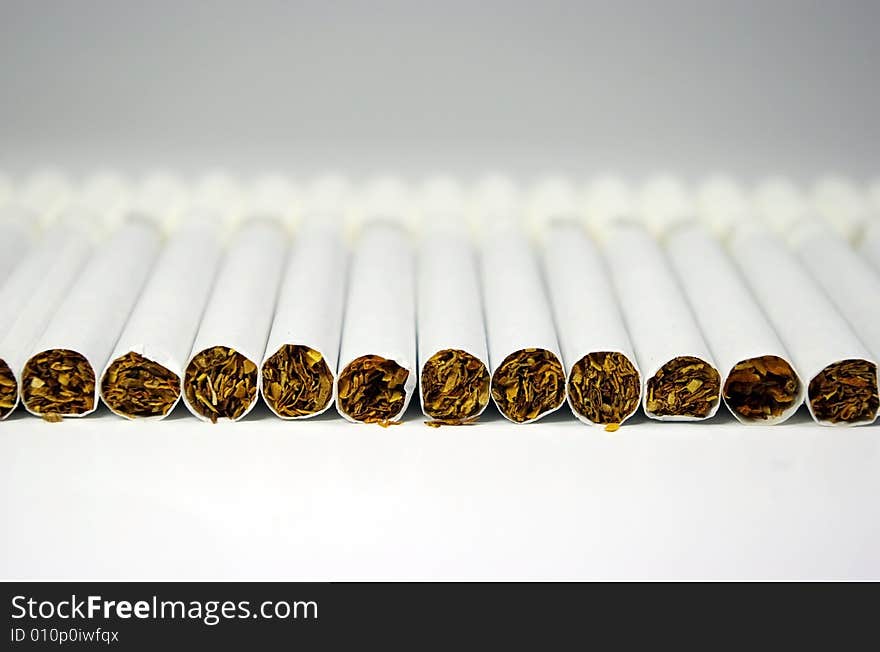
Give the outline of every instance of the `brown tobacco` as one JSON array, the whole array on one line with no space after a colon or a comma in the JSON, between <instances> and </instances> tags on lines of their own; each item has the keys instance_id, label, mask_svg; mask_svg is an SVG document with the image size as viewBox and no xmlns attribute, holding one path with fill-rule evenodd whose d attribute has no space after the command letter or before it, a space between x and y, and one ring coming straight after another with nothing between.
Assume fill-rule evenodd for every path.
<instances>
[{"instance_id":1,"label":"brown tobacco","mask_svg":"<svg viewBox=\"0 0 880 652\"><path fill-rule=\"evenodd\" d=\"M0 360L0 418L4 417L12 411L15 406L17 393L17 384L14 376L8 365L2 360Z\"/></svg>"},{"instance_id":2,"label":"brown tobacco","mask_svg":"<svg viewBox=\"0 0 880 652\"><path fill-rule=\"evenodd\" d=\"M256 399L258 380L257 366L245 356L228 347L218 346L203 350L193 358L185 371L184 390L189 404L200 414L214 423L220 418L239 419Z\"/></svg>"},{"instance_id":3,"label":"brown tobacco","mask_svg":"<svg viewBox=\"0 0 880 652\"><path fill-rule=\"evenodd\" d=\"M667 363L647 382L646 411L658 416L681 416L703 418L709 415L720 394L720 374L710 365L697 357L684 356L675 358Z\"/></svg>"},{"instance_id":4,"label":"brown tobacco","mask_svg":"<svg viewBox=\"0 0 880 652\"><path fill-rule=\"evenodd\" d=\"M825 367L809 384L808 391L810 404L816 419L832 423L851 423L872 420L877 414L880 401L878 397L877 368L875 364L862 359L848 359Z\"/></svg>"},{"instance_id":5,"label":"brown tobacco","mask_svg":"<svg viewBox=\"0 0 880 652\"><path fill-rule=\"evenodd\" d=\"M439 425L454 425L467 423L481 412L488 403L490 394L490 377L485 365L477 358L463 350L447 349L438 352L429 358L424 365L421 376L422 400L425 413Z\"/></svg>"},{"instance_id":6,"label":"brown tobacco","mask_svg":"<svg viewBox=\"0 0 880 652\"><path fill-rule=\"evenodd\" d=\"M96 381L95 374L90 364L81 354L65 349L53 349L36 354L26 363L22 375L22 399L29 410L44 416L51 421L57 421L59 416L80 415L92 411L95 406L95 391Z\"/></svg>"},{"instance_id":7,"label":"brown tobacco","mask_svg":"<svg viewBox=\"0 0 880 652\"><path fill-rule=\"evenodd\" d=\"M332 399L333 376L326 362L320 353L306 346L285 344L267 360L262 366L263 393L267 402L276 413L284 417L298 417L314 414L324 409Z\"/></svg>"},{"instance_id":8,"label":"brown tobacco","mask_svg":"<svg viewBox=\"0 0 880 652\"><path fill-rule=\"evenodd\" d=\"M800 384L796 374L788 362L777 356L768 355L744 360L735 365L725 381L724 390L724 398L728 406L736 413L749 420L765 420L779 417L793 406L798 396Z\"/></svg>"},{"instance_id":9,"label":"brown tobacco","mask_svg":"<svg viewBox=\"0 0 880 652\"><path fill-rule=\"evenodd\" d=\"M117 413L130 418L164 416L172 409L180 395L180 379L173 371L134 352L129 352L113 361L102 378L102 397L110 409Z\"/></svg>"},{"instance_id":10,"label":"brown tobacco","mask_svg":"<svg viewBox=\"0 0 880 652\"><path fill-rule=\"evenodd\" d=\"M569 399L574 411L597 424L619 424L634 411L638 408L641 393L640 376L631 361L624 355L618 352L592 352L573 365L568 384Z\"/></svg>"},{"instance_id":11,"label":"brown tobacco","mask_svg":"<svg viewBox=\"0 0 880 652\"><path fill-rule=\"evenodd\" d=\"M556 355L544 349L528 348L513 353L506 357L493 375L491 393L499 409L506 417L515 422L520 423L532 420L544 413L560 406L565 397L565 382L563 368Z\"/></svg>"},{"instance_id":12,"label":"brown tobacco","mask_svg":"<svg viewBox=\"0 0 880 652\"><path fill-rule=\"evenodd\" d=\"M376 355L367 355L355 359L340 373L338 381L338 397L340 409L351 418L356 420L385 426L394 424L393 420L402 410L405 400L405 385L410 372L395 362Z\"/></svg>"}]
</instances>

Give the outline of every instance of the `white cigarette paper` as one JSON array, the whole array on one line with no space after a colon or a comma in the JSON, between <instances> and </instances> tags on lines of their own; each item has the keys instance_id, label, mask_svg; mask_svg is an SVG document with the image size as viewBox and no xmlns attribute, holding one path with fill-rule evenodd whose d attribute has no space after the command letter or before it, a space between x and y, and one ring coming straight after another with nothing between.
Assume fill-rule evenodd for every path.
<instances>
[{"instance_id":1,"label":"white cigarette paper","mask_svg":"<svg viewBox=\"0 0 880 652\"><path fill-rule=\"evenodd\" d=\"M514 423L530 423L558 410L565 401L565 374L551 312L534 252L527 237L514 226L507 228L499 226L491 229L485 236L480 251L480 264L487 332L493 400L503 416Z\"/></svg>"},{"instance_id":2,"label":"white cigarette paper","mask_svg":"<svg viewBox=\"0 0 880 652\"><path fill-rule=\"evenodd\" d=\"M543 240L543 262L563 361L568 377L568 403L577 419L587 424L612 427L623 423L637 411L641 400L641 380L635 356L600 252L578 223L570 222L552 222L545 228Z\"/></svg>"},{"instance_id":3,"label":"white cigarette paper","mask_svg":"<svg viewBox=\"0 0 880 652\"><path fill-rule=\"evenodd\" d=\"M347 421L385 424L400 420L409 404L416 386L416 342L414 281L415 273L411 240L404 228L388 222L370 221L362 227L352 259L341 346L336 401L338 411Z\"/></svg>"},{"instance_id":4,"label":"white cigarette paper","mask_svg":"<svg viewBox=\"0 0 880 652\"><path fill-rule=\"evenodd\" d=\"M796 412L805 394L805 385L790 365L788 353L768 320L717 240L697 224L688 224L672 230L665 241L668 258L686 295L723 377L722 397L735 418L742 423L771 425L783 422Z\"/></svg>"},{"instance_id":5,"label":"white cigarette paper","mask_svg":"<svg viewBox=\"0 0 880 652\"><path fill-rule=\"evenodd\" d=\"M24 225L5 220L0 215L0 288L15 268L25 257L31 247L32 239L28 229ZM0 309L5 309L1 305Z\"/></svg>"},{"instance_id":6,"label":"white cigarette paper","mask_svg":"<svg viewBox=\"0 0 880 652\"><path fill-rule=\"evenodd\" d=\"M872 354L875 360L880 360L880 276L844 241L823 224L808 219L798 227L789 239L803 265L849 323L861 341Z\"/></svg>"},{"instance_id":7,"label":"white cigarette paper","mask_svg":"<svg viewBox=\"0 0 880 652\"><path fill-rule=\"evenodd\" d=\"M876 397L876 363L844 319L783 242L760 228L744 225L735 231L729 243L729 252L788 351L799 375L807 384L807 405L814 420L824 425L861 425L873 422L877 415L877 407L868 405L835 410L822 400L823 388L838 375L849 376L847 369L838 374L839 365L861 364L873 368L873 392Z\"/></svg>"},{"instance_id":8,"label":"white cigarette paper","mask_svg":"<svg viewBox=\"0 0 880 652\"><path fill-rule=\"evenodd\" d=\"M865 229L861 242L857 244L857 250L861 255L873 268L878 273L880 273L880 216L870 222Z\"/></svg>"},{"instance_id":9,"label":"white cigarette paper","mask_svg":"<svg viewBox=\"0 0 880 652\"><path fill-rule=\"evenodd\" d=\"M306 419L325 412L335 401L335 382L339 353L346 285L347 251L338 229L333 226L323 225L317 218L309 221L296 235L282 283L273 324L261 369L261 389L264 400L275 415L285 419Z\"/></svg>"},{"instance_id":10,"label":"white cigarette paper","mask_svg":"<svg viewBox=\"0 0 880 652\"><path fill-rule=\"evenodd\" d=\"M438 224L427 224L419 249L417 294L418 300L418 335L420 398L423 415L439 423L457 424L467 422L479 416L488 405L490 396L489 360L475 252L471 241L462 228L444 228Z\"/></svg>"},{"instance_id":11,"label":"white cigarette paper","mask_svg":"<svg viewBox=\"0 0 880 652\"><path fill-rule=\"evenodd\" d=\"M6 383L0 377L0 421L12 414L20 400L20 386L21 372L37 338L44 332L53 314L87 260L91 247L86 234L76 229L60 225L51 230L17 268L0 291L0 369L6 376Z\"/></svg>"},{"instance_id":12,"label":"white cigarette paper","mask_svg":"<svg viewBox=\"0 0 880 652\"><path fill-rule=\"evenodd\" d=\"M643 228L634 224L616 223L608 226L602 236L606 260L642 374L644 411L648 417L663 421L700 421L714 416L720 404L720 375L694 316L656 240Z\"/></svg>"},{"instance_id":13,"label":"white cigarette paper","mask_svg":"<svg viewBox=\"0 0 880 652\"><path fill-rule=\"evenodd\" d=\"M272 219L250 218L232 236L226 255L222 262L192 349L184 376L184 401L191 412L201 420L215 422L219 419L239 420L248 414L256 404L259 390L258 364L263 357L272 320L287 247L286 233L280 223Z\"/></svg>"},{"instance_id":14,"label":"white cigarette paper","mask_svg":"<svg viewBox=\"0 0 880 652\"><path fill-rule=\"evenodd\" d=\"M160 233L151 223L132 219L98 247L35 345L22 373L22 396L25 407L33 414L51 419L84 416L94 411L98 404L98 375L106 364L115 343L139 295L160 247Z\"/></svg>"},{"instance_id":15,"label":"white cigarette paper","mask_svg":"<svg viewBox=\"0 0 880 652\"><path fill-rule=\"evenodd\" d=\"M151 275L116 345L108 365L102 370L101 395L104 402L115 414L127 418L164 419L180 401L183 374L212 284L221 252L221 247L214 229L202 220L182 225L167 241Z\"/></svg>"}]
</instances>

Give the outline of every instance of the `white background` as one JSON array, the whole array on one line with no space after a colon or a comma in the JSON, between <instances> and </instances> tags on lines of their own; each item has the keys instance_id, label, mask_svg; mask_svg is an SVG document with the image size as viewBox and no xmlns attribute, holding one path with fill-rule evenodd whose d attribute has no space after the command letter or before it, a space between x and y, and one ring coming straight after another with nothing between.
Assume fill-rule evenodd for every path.
<instances>
[{"instance_id":1,"label":"white background","mask_svg":"<svg viewBox=\"0 0 880 652\"><path fill-rule=\"evenodd\" d=\"M566 409L534 425L516 426L502 421L493 408L480 426L431 429L411 411L407 424L387 429L343 423L334 414L307 422L282 422L261 408L239 424L205 425L178 408L169 423L126 423L103 411L97 417L51 425L19 413L0 430L0 475L4 505L0 576L22 578L214 578L304 579L843 578L880 578L880 523L876 502L880 489L880 428L834 429L814 426L802 410L792 423L771 428L739 426L727 413L706 424L661 424L635 418L614 435L575 422Z\"/></svg>"},{"instance_id":2,"label":"white background","mask_svg":"<svg viewBox=\"0 0 880 652\"><path fill-rule=\"evenodd\" d=\"M656 170L672 170L692 179L722 169L748 180L783 171L802 181L833 170L862 181L879 174L880 96L878 92L880 3L865 1L825 3L688 1L611 3L506 1L472 2L149 2L5 0L0 7L0 166L14 173L53 163L81 173L103 166L132 173L162 167L193 173L216 165L247 174L269 168L305 175L323 171L475 174L497 168L523 177L551 169L579 175L614 170L636 179ZM279 579L506 578L880 578L880 428L819 429L801 411L793 423L771 429L738 427L728 415L697 425L653 424L639 418L613 436L578 424L565 410L535 425L515 427L491 412L482 426L432 430L412 413L406 425L386 430L345 424L330 415L312 422L281 423L261 408L240 424L209 426L179 411L166 423L127 423L102 412L87 419L49 425L20 413L0 426L0 576L10 578L254 578Z\"/></svg>"}]
</instances>

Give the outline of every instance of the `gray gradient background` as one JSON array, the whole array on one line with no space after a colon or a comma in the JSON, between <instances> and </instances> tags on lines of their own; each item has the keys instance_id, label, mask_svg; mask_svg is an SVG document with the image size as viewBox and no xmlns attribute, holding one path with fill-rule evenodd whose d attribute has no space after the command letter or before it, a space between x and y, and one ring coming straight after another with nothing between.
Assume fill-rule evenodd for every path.
<instances>
[{"instance_id":1,"label":"gray gradient background","mask_svg":"<svg viewBox=\"0 0 880 652\"><path fill-rule=\"evenodd\" d=\"M880 141L880 2L699 2L216 2L2 1L0 20L0 165L15 172L53 163L77 170L111 166L132 172L164 165L187 171L215 165L245 172L273 167L299 173L336 169L356 173L395 169L411 175L444 170L468 175L494 169L529 175L547 170L577 172L616 171L633 176L668 169L693 177L724 169L749 179L784 171L804 180L829 171L847 172L859 180L880 173L876 144Z\"/></svg>"}]
</instances>

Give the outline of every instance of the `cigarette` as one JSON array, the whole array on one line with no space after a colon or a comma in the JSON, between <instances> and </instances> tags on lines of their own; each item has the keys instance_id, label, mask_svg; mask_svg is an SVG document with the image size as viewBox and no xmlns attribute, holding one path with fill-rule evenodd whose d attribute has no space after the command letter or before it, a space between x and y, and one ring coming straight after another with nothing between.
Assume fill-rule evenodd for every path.
<instances>
[{"instance_id":1,"label":"cigarette","mask_svg":"<svg viewBox=\"0 0 880 652\"><path fill-rule=\"evenodd\" d=\"M681 421L703 420L714 416L720 404L721 378L691 309L680 289L658 243L647 231L638 225L616 222L603 229L603 246L608 267L641 370L644 374L643 407L648 417L660 420Z\"/></svg>"},{"instance_id":2,"label":"cigarette","mask_svg":"<svg viewBox=\"0 0 880 652\"><path fill-rule=\"evenodd\" d=\"M184 368L208 298L222 249L212 225L193 219L170 236L156 263L155 268L116 345L110 361L101 377L101 398L112 412L127 419L161 419L170 414L180 399Z\"/></svg>"},{"instance_id":3,"label":"cigarette","mask_svg":"<svg viewBox=\"0 0 880 652\"><path fill-rule=\"evenodd\" d=\"M518 221L518 199L515 188L505 179L489 179L478 190L483 231L480 253L480 270L482 283L491 376L491 395L501 414L513 423L529 423L560 409L566 398L566 379L550 308L534 252Z\"/></svg>"},{"instance_id":4,"label":"cigarette","mask_svg":"<svg viewBox=\"0 0 880 652\"><path fill-rule=\"evenodd\" d=\"M273 413L283 419L305 419L322 413L333 405L345 296L347 262L347 251L340 232L336 205L327 213L322 212L326 207L313 198L312 212L306 215L303 227L297 233L284 274L273 324L261 369L262 397ZM323 194L332 188L316 187L311 192ZM345 193L344 185L334 183L337 193Z\"/></svg>"},{"instance_id":5,"label":"cigarette","mask_svg":"<svg viewBox=\"0 0 880 652\"><path fill-rule=\"evenodd\" d=\"M285 230L276 219L254 216L247 219L233 235L225 257L222 261L184 373L184 403L198 419L215 423L220 419L239 420L252 410L257 401L259 386L258 363L263 358L271 324L287 246Z\"/></svg>"},{"instance_id":6,"label":"cigarette","mask_svg":"<svg viewBox=\"0 0 880 652\"><path fill-rule=\"evenodd\" d=\"M866 227L862 240L858 245L857 250L860 254L873 268L875 272L880 273L880 217L873 219Z\"/></svg>"},{"instance_id":7,"label":"cigarette","mask_svg":"<svg viewBox=\"0 0 880 652\"><path fill-rule=\"evenodd\" d=\"M80 272L91 250L91 245L85 233L71 225L57 225L51 229L15 270L0 291L0 351L0 420L5 419L16 408L20 398L19 385L22 368L37 338L46 328L54 311Z\"/></svg>"},{"instance_id":8,"label":"cigarette","mask_svg":"<svg viewBox=\"0 0 880 652\"><path fill-rule=\"evenodd\" d=\"M719 244L700 224L690 223L671 230L664 240L669 260L687 297L719 368L725 372L722 396L729 410L742 423L776 424L784 421L794 414L803 400L805 390L800 379L787 359L788 353L732 263Z\"/></svg>"},{"instance_id":9,"label":"cigarette","mask_svg":"<svg viewBox=\"0 0 880 652\"><path fill-rule=\"evenodd\" d=\"M32 237L27 228L22 224L15 222L7 216L0 215L0 287L4 286L8 281L14 269L24 259L32 244Z\"/></svg>"},{"instance_id":10,"label":"cigarette","mask_svg":"<svg viewBox=\"0 0 880 652\"><path fill-rule=\"evenodd\" d=\"M384 426L399 422L411 399L416 386L415 273L412 246L405 219L411 212L405 188L394 179L374 181L365 191L363 224L353 254L340 355L340 371L337 380L337 409L344 418L352 422L375 423Z\"/></svg>"},{"instance_id":11,"label":"cigarette","mask_svg":"<svg viewBox=\"0 0 880 652\"><path fill-rule=\"evenodd\" d=\"M800 261L818 286L822 288L862 342L872 354L875 360L880 360L880 300L872 300L880 297L880 275L841 238L822 222L807 218L797 225L790 234L789 241Z\"/></svg>"},{"instance_id":12,"label":"cigarette","mask_svg":"<svg viewBox=\"0 0 880 652\"><path fill-rule=\"evenodd\" d=\"M421 408L429 426L473 424L487 407L490 400L490 378L488 368L488 356L476 256L464 217L463 191L455 182L439 178L427 182L422 191L422 223L417 275L419 369Z\"/></svg>"},{"instance_id":13,"label":"cigarette","mask_svg":"<svg viewBox=\"0 0 880 652\"><path fill-rule=\"evenodd\" d=\"M641 380L627 332L600 253L582 226L577 194L567 181L548 179L536 187L532 198L534 216L541 237L544 271L564 365L568 371L567 400L575 416L584 423L606 427L611 432L638 410L641 399Z\"/></svg>"},{"instance_id":14,"label":"cigarette","mask_svg":"<svg viewBox=\"0 0 880 652\"><path fill-rule=\"evenodd\" d=\"M64 417L82 417L95 410L98 398L96 372L104 368L119 335L149 273L160 246L160 233L151 223L132 218L98 249L62 302L23 368L21 387L22 400L28 411L49 421L57 421Z\"/></svg>"},{"instance_id":15,"label":"cigarette","mask_svg":"<svg viewBox=\"0 0 880 652\"><path fill-rule=\"evenodd\" d=\"M850 326L782 241L758 226L743 224L733 233L728 249L739 270L787 349L798 375L807 381L807 405L813 419L823 425L862 425L875 421L878 412L877 365Z\"/></svg>"}]
</instances>

